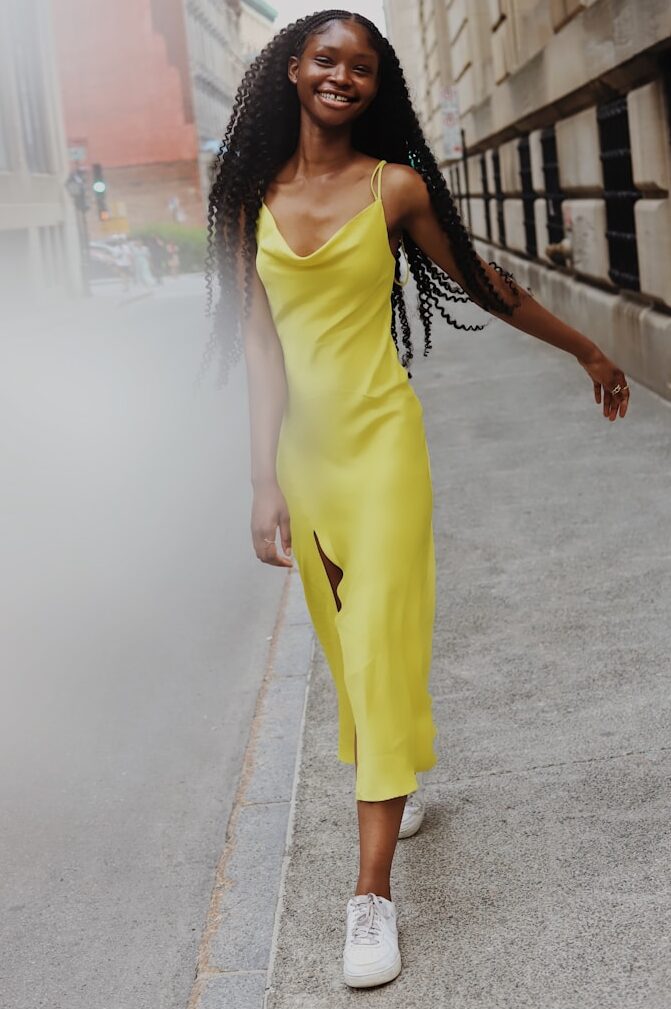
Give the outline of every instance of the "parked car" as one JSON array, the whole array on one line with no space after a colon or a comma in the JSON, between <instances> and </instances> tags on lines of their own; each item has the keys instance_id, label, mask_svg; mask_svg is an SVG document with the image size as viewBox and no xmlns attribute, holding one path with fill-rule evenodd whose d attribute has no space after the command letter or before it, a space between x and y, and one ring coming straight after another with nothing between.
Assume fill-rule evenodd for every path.
<instances>
[{"instance_id":1,"label":"parked car","mask_svg":"<svg viewBox=\"0 0 671 1009\"><path fill-rule=\"evenodd\" d=\"M101 241L89 241L90 280L94 280L114 279L118 278L119 274L114 255L109 243Z\"/></svg>"}]
</instances>

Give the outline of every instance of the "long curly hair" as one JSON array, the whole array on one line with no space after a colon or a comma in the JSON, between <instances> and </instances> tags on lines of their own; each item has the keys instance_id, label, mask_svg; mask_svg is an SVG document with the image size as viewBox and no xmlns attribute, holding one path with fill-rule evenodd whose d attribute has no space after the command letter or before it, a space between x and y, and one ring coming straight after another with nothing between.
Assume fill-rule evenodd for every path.
<instances>
[{"instance_id":1,"label":"long curly hair","mask_svg":"<svg viewBox=\"0 0 671 1009\"><path fill-rule=\"evenodd\" d=\"M520 296L511 274L492 264L505 278L512 297L512 304L497 290L483 268L446 185L446 181L426 141L411 102L403 71L392 45L366 16L340 9L330 9L300 18L277 33L252 62L238 86L230 118L216 158L209 197L206 266L207 315L214 320L201 366L208 367L217 349L220 353L221 377L226 383L230 369L242 354L242 323L250 308L252 271L256 249L256 223L266 188L297 148L300 124L300 104L295 87L287 77L289 56L301 56L309 39L335 20L356 22L367 30L371 44L379 56L379 89L372 103L352 125L352 146L361 153L390 162L409 165L424 178L437 219L448 236L464 278L468 294L418 248L405 230L396 255L396 280L401 276L401 246L417 289L417 309L424 331L424 357L430 352L432 316L434 308L454 328L480 331L482 325L460 323L451 316L444 303L474 301L486 309L511 314ZM402 285L392 284L392 338L399 353L399 323L402 343L401 363L407 368L414 354ZM238 256L242 254L244 280L242 292L238 290ZM214 312L215 286L220 288Z\"/></svg>"}]
</instances>

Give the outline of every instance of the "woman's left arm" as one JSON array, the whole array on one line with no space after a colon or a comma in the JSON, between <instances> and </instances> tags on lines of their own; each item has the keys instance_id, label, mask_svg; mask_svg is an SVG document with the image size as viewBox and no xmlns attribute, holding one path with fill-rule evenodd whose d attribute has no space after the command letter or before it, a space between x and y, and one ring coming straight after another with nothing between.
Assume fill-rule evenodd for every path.
<instances>
[{"instance_id":1,"label":"woman's left arm","mask_svg":"<svg viewBox=\"0 0 671 1009\"><path fill-rule=\"evenodd\" d=\"M626 415L629 398L629 390L624 373L606 356L594 342L561 320L545 308L523 288L516 284L519 294L516 307L512 315L486 309L492 314L522 331L574 355L592 379L596 404L601 403L603 387L603 414L612 421ZM475 292L471 291L456 260L450 241L436 217L424 179L413 169L398 165L394 188L394 199L399 211L399 227L408 232L415 244L447 274L459 284L475 303L481 304ZM510 286L499 272L478 256L478 260L492 285L505 301L512 305L514 300Z\"/></svg>"}]
</instances>

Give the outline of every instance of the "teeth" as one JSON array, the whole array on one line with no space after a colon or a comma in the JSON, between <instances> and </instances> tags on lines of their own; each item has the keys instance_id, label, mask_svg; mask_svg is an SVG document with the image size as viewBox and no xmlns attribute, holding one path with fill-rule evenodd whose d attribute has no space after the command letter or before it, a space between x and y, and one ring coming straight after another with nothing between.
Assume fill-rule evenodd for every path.
<instances>
[{"instance_id":1,"label":"teeth","mask_svg":"<svg viewBox=\"0 0 671 1009\"><path fill-rule=\"evenodd\" d=\"M345 98L337 95L333 93L321 92L320 93L323 97L342 102L343 103L349 103L350 99Z\"/></svg>"}]
</instances>

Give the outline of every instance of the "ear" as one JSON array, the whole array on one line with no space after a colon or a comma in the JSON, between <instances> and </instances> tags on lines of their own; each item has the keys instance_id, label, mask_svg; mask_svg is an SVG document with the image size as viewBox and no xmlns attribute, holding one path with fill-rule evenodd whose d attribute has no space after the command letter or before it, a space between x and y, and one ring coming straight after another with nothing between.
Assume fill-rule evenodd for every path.
<instances>
[{"instance_id":1,"label":"ear","mask_svg":"<svg viewBox=\"0 0 671 1009\"><path fill-rule=\"evenodd\" d=\"M295 55L291 55L288 62L287 71L289 80L294 84L296 84L297 80L299 61Z\"/></svg>"}]
</instances>

